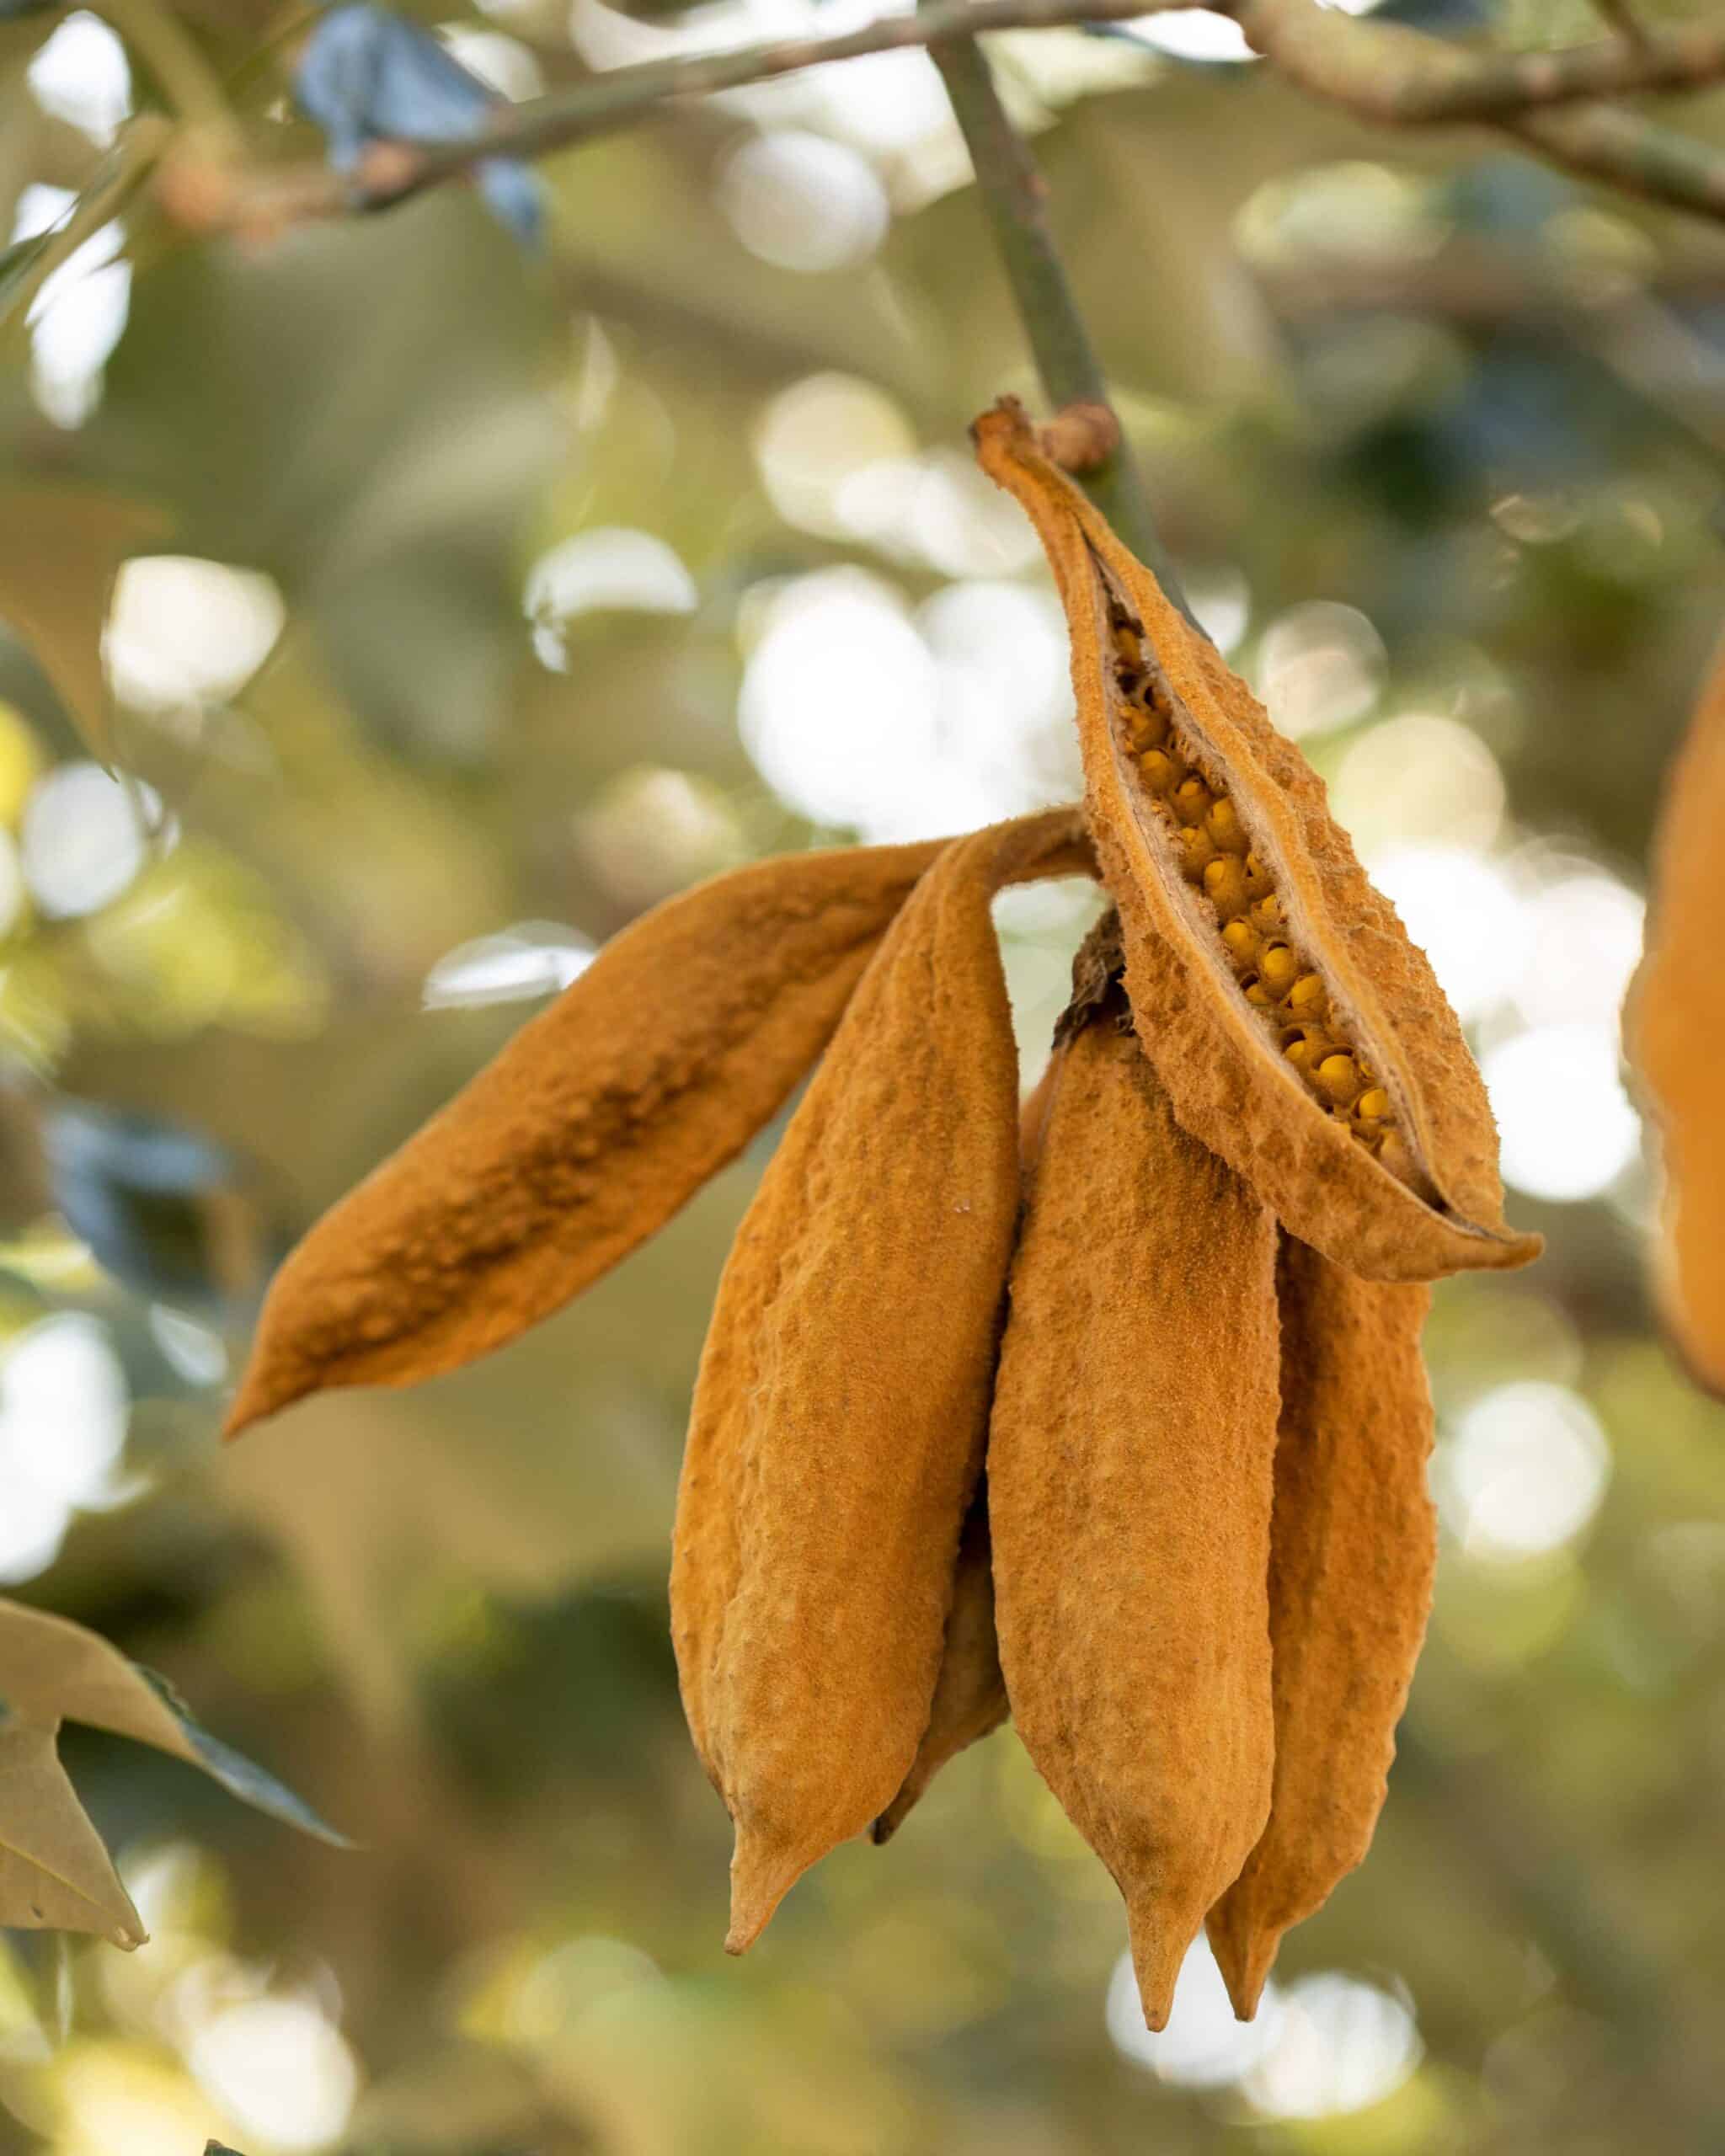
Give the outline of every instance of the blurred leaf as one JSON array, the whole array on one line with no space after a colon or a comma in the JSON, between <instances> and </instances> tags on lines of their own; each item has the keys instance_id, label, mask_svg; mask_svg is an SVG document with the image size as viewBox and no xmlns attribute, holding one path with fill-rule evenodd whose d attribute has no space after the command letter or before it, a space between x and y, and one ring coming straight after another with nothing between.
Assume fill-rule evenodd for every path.
<instances>
[{"instance_id":1,"label":"blurred leaf","mask_svg":"<svg viewBox=\"0 0 1725 2156\"><path fill-rule=\"evenodd\" d=\"M374 144L460 141L480 133L500 103L493 90L469 72L436 39L386 8L360 2L326 12L307 38L294 79L295 98L327 136L331 165L339 172L356 171ZM487 159L478 168L480 189L494 211L526 245L537 245L541 237L542 204L539 182L530 167L517 159Z\"/></svg>"},{"instance_id":2,"label":"blurred leaf","mask_svg":"<svg viewBox=\"0 0 1725 2156\"><path fill-rule=\"evenodd\" d=\"M102 658L102 638L114 584L121 564L132 555L150 551L164 539L169 526L160 511L135 501L106 494L25 487L8 488L6 518L0 524L0 616L28 643L91 752L106 765L112 760L112 708Z\"/></svg>"},{"instance_id":3,"label":"blurred leaf","mask_svg":"<svg viewBox=\"0 0 1725 2156\"><path fill-rule=\"evenodd\" d=\"M134 1669L168 1708L191 1748L190 1756L229 1792L250 1806L307 1834L342 1849L355 1845L322 1819L304 1800L264 1769L206 1731L195 1720L168 1679L144 1666L134 1664Z\"/></svg>"},{"instance_id":4,"label":"blurred leaf","mask_svg":"<svg viewBox=\"0 0 1725 2156\"><path fill-rule=\"evenodd\" d=\"M246 1802L323 1840L346 1847L345 1841L281 1784L198 1727L165 1680L131 1662L106 1640L68 1620L8 1600L0 1600L0 1696L21 1720L54 1730L63 1719L83 1722L135 1739L198 1766Z\"/></svg>"},{"instance_id":5,"label":"blurred leaf","mask_svg":"<svg viewBox=\"0 0 1725 2156\"><path fill-rule=\"evenodd\" d=\"M57 1758L57 1716L42 1722L12 1717L0 1729L0 1923L27 1929L56 1928L96 1934L129 1951L143 1943L147 1935L141 1919Z\"/></svg>"},{"instance_id":6,"label":"blurred leaf","mask_svg":"<svg viewBox=\"0 0 1725 2156\"><path fill-rule=\"evenodd\" d=\"M4 312L13 290L18 286L51 241L52 227L19 239L0 251L0 314Z\"/></svg>"},{"instance_id":7,"label":"blurred leaf","mask_svg":"<svg viewBox=\"0 0 1725 2156\"><path fill-rule=\"evenodd\" d=\"M141 1113L61 1100L43 1113L43 1146L56 1204L72 1228L109 1274L148 1299L246 1305L256 1296L272 1262L266 1226L242 1186L248 1171L238 1157L189 1125Z\"/></svg>"}]
</instances>

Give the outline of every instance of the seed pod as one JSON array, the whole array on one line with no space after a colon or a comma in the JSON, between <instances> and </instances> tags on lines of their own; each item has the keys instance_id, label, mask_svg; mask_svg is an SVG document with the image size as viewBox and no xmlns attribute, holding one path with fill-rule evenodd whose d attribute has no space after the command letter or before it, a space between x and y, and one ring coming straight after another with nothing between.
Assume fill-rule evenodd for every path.
<instances>
[{"instance_id":1,"label":"seed pod","mask_svg":"<svg viewBox=\"0 0 1725 2156\"><path fill-rule=\"evenodd\" d=\"M928 1721L911 1768L896 1796L873 1824L870 1835L876 1845L884 1844L896 1832L941 1768L971 1744L991 1733L1008 1719L1009 1707L999 1659L985 1488L980 1487L968 1514L959 1544L951 1608L947 1619L942 1657Z\"/></svg>"},{"instance_id":2,"label":"seed pod","mask_svg":"<svg viewBox=\"0 0 1725 2156\"><path fill-rule=\"evenodd\" d=\"M1172 606L1079 491L1040 454L1021 410L1006 399L974 429L984 467L1026 508L1045 546L1067 613L1090 819L1105 881L1121 912L1128 960L1127 983L1144 1042L1182 1123L1247 1179L1292 1232L1366 1277L1406 1280L1529 1261L1541 1245L1503 1225L1494 1129L1481 1079L1432 973L1327 814L1323 785L1208 643ZM1261 975L1268 1005L1233 979L1212 910L1188 889L1193 849L1160 802L1145 792L1124 749L1114 660L1115 625L1132 634L1172 714L1170 747L1213 793L1227 798L1247 839L1248 896L1279 899L1295 974L1319 975L1338 1037L1365 1054L1391 1097L1407 1179L1398 1180L1327 1109L1277 1049L1278 1006L1286 988Z\"/></svg>"},{"instance_id":3,"label":"seed pod","mask_svg":"<svg viewBox=\"0 0 1725 2156\"><path fill-rule=\"evenodd\" d=\"M1725 972L1717 962L1713 927L1725 903L1725 647L1722 647L1669 777L1653 850L1653 889L1645 955L1626 1006L1626 1048L1661 1131L1664 1182L1660 1228L1651 1251L1653 1288L1666 1324L1697 1382L1725 1396L1725 1242L1718 1226L1725 1210L1725 1117L1720 1111L1717 1073L1725 1036Z\"/></svg>"},{"instance_id":4,"label":"seed pod","mask_svg":"<svg viewBox=\"0 0 1725 2156\"><path fill-rule=\"evenodd\" d=\"M1078 819L1066 809L992 828L948 846L912 895L876 955L759 1188L725 1267L699 1377L679 1492L670 1587L673 1635L691 1732L736 1828L729 1950L745 1951L804 1869L884 1812L902 1785L930 1718L961 1528L979 1474L1001 1300L1019 1203L1016 1054L989 902L1006 882L1071 871L1082 858Z\"/></svg>"},{"instance_id":5,"label":"seed pod","mask_svg":"<svg viewBox=\"0 0 1725 2156\"><path fill-rule=\"evenodd\" d=\"M999 1662L985 1476L966 1520L959 1546L952 1608L948 1617L944 1648L928 1725L907 1778L889 1807L873 1823L871 1838L879 1846L893 1836L942 1765L1007 1720L1009 1710ZM1051 1059L1020 1112L1020 1163L1023 1193L1026 1199L1039 1155L1056 1063Z\"/></svg>"},{"instance_id":6,"label":"seed pod","mask_svg":"<svg viewBox=\"0 0 1725 2156\"><path fill-rule=\"evenodd\" d=\"M314 1390L344 1385L403 1384L456 1369L504 1344L595 1281L665 1222L775 1112L825 1044L877 944L917 879L940 852L938 843L808 853L758 863L666 902L621 933L550 1008L530 1022L452 1102L312 1228L275 1279L227 1434Z\"/></svg>"},{"instance_id":7,"label":"seed pod","mask_svg":"<svg viewBox=\"0 0 1725 2156\"><path fill-rule=\"evenodd\" d=\"M1282 1409L1276 1455L1269 1582L1275 1733L1274 1787L1269 1822L1238 1878L1208 1916L1208 1932L1239 2017L1251 2019L1283 1932L1320 1907L1339 1880L1364 1858L1384 1800L1395 1735L1426 1625L1435 1558L1435 1520L1425 1486L1434 1416L1418 1342L1430 1296L1424 1286L1366 1283L1284 1236L1278 1269L1282 1340Z\"/></svg>"},{"instance_id":8,"label":"seed pod","mask_svg":"<svg viewBox=\"0 0 1725 2156\"><path fill-rule=\"evenodd\" d=\"M989 1441L989 1489L1001 1651L1015 1724L1040 1772L1123 1891L1146 2021L1162 2027L1183 1957L1207 1909L1236 1874L1264 1826L1270 1796L1272 1738L1266 1583L1278 1372L1272 1217L1233 1172L1180 1129L1116 1001L1086 1022L1060 1052L1044 1151L1015 1258Z\"/></svg>"}]
</instances>

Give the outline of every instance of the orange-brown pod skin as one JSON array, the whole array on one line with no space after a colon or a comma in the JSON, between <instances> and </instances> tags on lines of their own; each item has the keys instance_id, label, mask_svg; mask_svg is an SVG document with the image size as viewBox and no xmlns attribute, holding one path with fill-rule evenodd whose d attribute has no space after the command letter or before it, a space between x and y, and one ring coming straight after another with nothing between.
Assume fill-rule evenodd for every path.
<instances>
[{"instance_id":1,"label":"orange-brown pod skin","mask_svg":"<svg viewBox=\"0 0 1725 2156\"><path fill-rule=\"evenodd\" d=\"M1426 1486L1434 1417L1419 1343L1430 1297L1425 1286L1365 1282L1290 1238L1284 1238L1278 1271L1282 1346L1282 1405L1276 1454L1269 1579L1276 1763L1269 1822L1239 1876L1208 1917L1209 1935L1238 2015L1251 2019L1283 1933L1316 1909L1366 1853L1385 1798L1395 1737L1426 1628L1436 1556L1436 1520Z\"/></svg>"},{"instance_id":2,"label":"orange-brown pod skin","mask_svg":"<svg viewBox=\"0 0 1725 2156\"><path fill-rule=\"evenodd\" d=\"M1278 1382L1274 1221L1244 1183L1176 1123L1152 1069L1106 1005L1060 1051L1044 1150L1016 1257L987 1452L997 1622L1012 1719L1038 1769L1123 1891L1146 2020L1163 2025L1181 1961L1208 1908L1237 1873L1264 1826L1271 1796L1272 1727L1266 1581Z\"/></svg>"},{"instance_id":3,"label":"orange-brown pod skin","mask_svg":"<svg viewBox=\"0 0 1725 2156\"><path fill-rule=\"evenodd\" d=\"M1660 1228L1653 1249L1654 1286L1665 1321L1694 1376L1715 1393L1725 1395L1725 1125L1717 1072L1725 1033L1725 977L1713 958L1712 926L1725 900L1725 653L1721 651L1669 776L1653 851L1653 883L1646 953L1626 1008L1627 1055L1653 1110L1663 1140L1664 1190Z\"/></svg>"},{"instance_id":4,"label":"orange-brown pod skin","mask_svg":"<svg viewBox=\"0 0 1725 2156\"><path fill-rule=\"evenodd\" d=\"M985 1480L972 1503L961 1537L942 1660L928 1724L905 1782L889 1807L873 1823L872 1837L878 1846L892 1838L942 1766L1008 1719L1009 1710L999 1660ZM1039 1151L1055 1065L1051 1061L1020 1111L1020 1166L1026 1197Z\"/></svg>"},{"instance_id":5,"label":"orange-brown pod skin","mask_svg":"<svg viewBox=\"0 0 1725 2156\"><path fill-rule=\"evenodd\" d=\"M872 1825L871 1836L878 1846L892 1838L941 1769L961 1752L1003 1724L1009 1711L996 1629L991 1550L985 1491L980 1488L966 1518L959 1549L951 1608L948 1615L940 1666L928 1722L909 1772L893 1801Z\"/></svg>"},{"instance_id":6,"label":"orange-brown pod skin","mask_svg":"<svg viewBox=\"0 0 1725 2156\"><path fill-rule=\"evenodd\" d=\"M313 1225L275 1279L227 1428L228 1435L312 1391L337 1385L409 1383L457 1368L504 1344L588 1286L664 1224L776 1111L821 1051L881 937L940 844L813 852L771 860L711 881L660 906L617 937L558 1000L521 1030L452 1102Z\"/></svg>"},{"instance_id":7,"label":"orange-brown pod skin","mask_svg":"<svg viewBox=\"0 0 1725 2156\"><path fill-rule=\"evenodd\" d=\"M727 1262L702 1367L679 1492L671 1579L672 1632L692 1734L735 1825L731 1951L746 1948L795 1878L828 1849L868 1828L900 1789L930 1717L963 1521L980 1470L998 1317L1018 1204L1017 1058L989 901L1016 878L1069 872L1086 859L1076 812L1062 809L956 841L924 878L876 955L768 1170Z\"/></svg>"},{"instance_id":8,"label":"orange-brown pod skin","mask_svg":"<svg viewBox=\"0 0 1725 2156\"><path fill-rule=\"evenodd\" d=\"M1541 1243L1503 1225L1495 1129L1478 1071L1429 964L1362 871L1346 835L1328 815L1324 785L1294 744L1278 735L1251 692L1176 609L1076 487L1041 455L1021 410L1007 399L974 428L983 467L1023 505L1040 534L1067 614L1088 813L1103 878L1121 913L1128 962L1126 981L1143 1041L1183 1125L1236 1169L1295 1234L1363 1275L1391 1280L1429 1279L1463 1268L1520 1265L1537 1255ZM1320 969L1326 991L1393 1099L1398 1129L1377 1155L1311 1095L1237 979L1220 934L1220 915L1200 896L1214 825L1181 836L1159 828L1161 786L1122 742L1114 615L1129 619L1167 712L1173 747L1202 778L1206 794L1226 798L1282 908L1289 937Z\"/></svg>"}]
</instances>

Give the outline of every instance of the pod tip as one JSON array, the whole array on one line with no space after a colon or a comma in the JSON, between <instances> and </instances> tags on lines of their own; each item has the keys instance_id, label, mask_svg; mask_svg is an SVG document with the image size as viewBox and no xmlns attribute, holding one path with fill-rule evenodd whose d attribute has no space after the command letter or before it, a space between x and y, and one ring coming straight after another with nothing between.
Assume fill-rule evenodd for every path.
<instances>
[{"instance_id":1,"label":"pod tip","mask_svg":"<svg viewBox=\"0 0 1725 2156\"><path fill-rule=\"evenodd\" d=\"M1210 1941L1237 2020L1245 2023L1254 2020L1268 1974L1276 1957L1282 1933L1279 1928L1256 1924L1244 1913L1230 1908L1226 1900L1210 1915L1206 1926Z\"/></svg>"},{"instance_id":2,"label":"pod tip","mask_svg":"<svg viewBox=\"0 0 1725 2156\"><path fill-rule=\"evenodd\" d=\"M809 1860L790 1851L784 1843L762 1836L739 1823L730 1870L731 1882L730 1925L724 1945L726 1953L738 1956L747 1951L764 1929L786 1893L806 1869Z\"/></svg>"},{"instance_id":3,"label":"pod tip","mask_svg":"<svg viewBox=\"0 0 1725 2156\"><path fill-rule=\"evenodd\" d=\"M1178 1976L1199 1923L1194 1919L1189 1924L1174 1917L1163 1904L1153 1912L1129 1911L1134 1967L1146 2026L1154 2033L1165 2029L1172 2009Z\"/></svg>"}]
</instances>

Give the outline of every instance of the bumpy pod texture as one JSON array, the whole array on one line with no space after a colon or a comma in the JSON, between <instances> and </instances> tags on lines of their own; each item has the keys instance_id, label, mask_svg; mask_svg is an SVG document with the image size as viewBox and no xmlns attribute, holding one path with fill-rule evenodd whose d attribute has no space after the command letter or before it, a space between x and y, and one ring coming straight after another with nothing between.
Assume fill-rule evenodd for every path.
<instances>
[{"instance_id":1,"label":"bumpy pod texture","mask_svg":"<svg viewBox=\"0 0 1725 2156\"><path fill-rule=\"evenodd\" d=\"M1323 782L1071 483L1042 455L1020 408L1007 399L974 429L983 467L1025 507L1044 542L1067 614L1090 818L1103 877L1123 917L1128 986L1144 1042L1181 1123L1251 1183L1292 1233L1362 1275L1390 1280L1425 1280L1466 1267L1517 1266L1537 1255L1541 1241L1503 1225L1494 1128L1478 1071L1433 974L1327 813Z\"/></svg>"},{"instance_id":2,"label":"bumpy pod texture","mask_svg":"<svg viewBox=\"0 0 1725 2156\"><path fill-rule=\"evenodd\" d=\"M346 1385L408 1383L455 1369L506 1342L585 1288L663 1225L776 1111L824 1048L882 935L941 846L938 843L787 856L715 879L657 908L612 941L577 982L519 1035L443 1110L315 1225L274 1281L227 1428L228 1434L316 1390Z\"/></svg>"},{"instance_id":3,"label":"bumpy pod texture","mask_svg":"<svg viewBox=\"0 0 1725 2156\"><path fill-rule=\"evenodd\" d=\"M1725 1114L1721 1114L1718 1070L1721 1043L1725 1041L1725 977L1712 957L1711 926L1725 900L1725 653L1721 651L1669 778L1653 853L1654 890L1646 954L1625 1014L1628 1053L1653 1106L1663 1138L1665 1184L1661 1236L1655 1246L1654 1283L1667 1323L1696 1378L1717 1393L1725 1394Z\"/></svg>"},{"instance_id":4,"label":"bumpy pod texture","mask_svg":"<svg viewBox=\"0 0 1725 2156\"><path fill-rule=\"evenodd\" d=\"M1247 1186L1176 1123L1153 1070L1105 1003L1060 1051L1044 1148L1015 1261L987 1451L1000 1651L1015 1724L1040 1773L1117 1881L1126 1901L1143 2008L1151 2027L1163 2026L1183 1957L1206 1912L1238 1873L1263 1828L1270 1804L1273 1737L1267 1587L1278 1384L1274 1222Z\"/></svg>"},{"instance_id":5,"label":"bumpy pod texture","mask_svg":"<svg viewBox=\"0 0 1725 2156\"><path fill-rule=\"evenodd\" d=\"M1435 1518L1426 1489L1434 1414L1419 1345L1430 1294L1425 1286L1364 1282L1291 1238L1284 1238L1278 1271L1281 1331L1282 1406L1276 1452L1269 1586L1276 1762L1269 1822L1239 1876L1208 1917L1209 1935L1238 2015L1251 2019L1283 1933L1321 1907L1338 1881L1365 1858L1385 1796L1395 1736L1425 1630L1436 1553Z\"/></svg>"},{"instance_id":6,"label":"bumpy pod texture","mask_svg":"<svg viewBox=\"0 0 1725 2156\"><path fill-rule=\"evenodd\" d=\"M872 1838L878 1846L891 1838L942 1766L1008 1720L1009 1708L999 1657L985 1476L962 1533L940 1668L928 1723L909 1774L890 1806L873 1823ZM1020 1112L1020 1167L1026 1200L1040 1150L1055 1065L1051 1061Z\"/></svg>"},{"instance_id":7,"label":"bumpy pod texture","mask_svg":"<svg viewBox=\"0 0 1725 2156\"><path fill-rule=\"evenodd\" d=\"M672 1630L691 1732L735 1825L730 1949L743 1951L803 1870L885 1812L905 1780L930 1718L962 1527L980 1469L999 1313L1018 1204L1016 1054L989 902L1007 881L1069 872L1085 860L1079 817L1066 809L989 830L952 845L920 883L873 961L758 1192L727 1262L699 1379L678 1498L671 1580Z\"/></svg>"}]
</instances>

